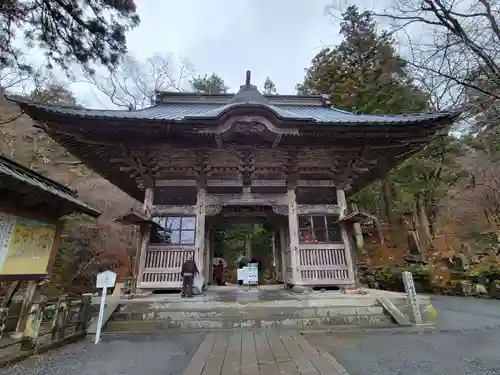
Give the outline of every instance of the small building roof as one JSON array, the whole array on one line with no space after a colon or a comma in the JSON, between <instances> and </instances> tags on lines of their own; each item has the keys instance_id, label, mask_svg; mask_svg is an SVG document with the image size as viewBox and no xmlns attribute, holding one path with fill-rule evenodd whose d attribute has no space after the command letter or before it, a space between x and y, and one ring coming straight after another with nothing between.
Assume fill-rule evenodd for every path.
<instances>
[{"instance_id":1,"label":"small building roof","mask_svg":"<svg viewBox=\"0 0 500 375\"><path fill-rule=\"evenodd\" d=\"M0 186L14 181L23 184L29 189L46 193L58 200L63 200L66 204L66 213L78 212L87 214L95 218L100 216L100 212L78 199L76 192L69 188L32 170L21 165L6 157L0 156Z\"/></svg>"},{"instance_id":2,"label":"small building roof","mask_svg":"<svg viewBox=\"0 0 500 375\"><path fill-rule=\"evenodd\" d=\"M132 209L131 210L118 216L113 218L113 221L126 225L153 225L159 227L163 229L159 224L143 215L143 214L136 211Z\"/></svg>"}]
</instances>

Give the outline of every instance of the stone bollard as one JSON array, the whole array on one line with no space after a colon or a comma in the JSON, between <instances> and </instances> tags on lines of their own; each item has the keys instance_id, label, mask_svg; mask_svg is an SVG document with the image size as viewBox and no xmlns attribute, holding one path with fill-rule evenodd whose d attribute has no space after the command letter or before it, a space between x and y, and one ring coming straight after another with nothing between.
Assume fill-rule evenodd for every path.
<instances>
[{"instance_id":1,"label":"stone bollard","mask_svg":"<svg viewBox=\"0 0 500 375\"><path fill-rule=\"evenodd\" d=\"M90 320L92 295L90 294L83 294L79 310L78 317L78 323L76 327L76 333L86 332Z\"/></svg>"},{"instance_id":2,"label":"stone bollard","mask_svg":"<svg viewBox=\"0 0 500 375\"><path fill-rule=\"evenodd\" d=\"M43 313L45 305L45 302L38 302L32 304L28 318L25 327L23 340L21 344L21 351L35 350L37 342L39 336L41 323L43 318Z\"/></svg>"},{"instance_id":3,"label":"stone bollard","mask_svg":"<svg viewBox=\"0 0 500 375\"><path fill-rule=\"evenodd\" d=\"M61 295L58 300L56 307L56 311L53 319L52 326L52 333L51 340L55 341L62 339L64 336L64 327L68 313L68 295Z\"/></svg>"}]
</instances>

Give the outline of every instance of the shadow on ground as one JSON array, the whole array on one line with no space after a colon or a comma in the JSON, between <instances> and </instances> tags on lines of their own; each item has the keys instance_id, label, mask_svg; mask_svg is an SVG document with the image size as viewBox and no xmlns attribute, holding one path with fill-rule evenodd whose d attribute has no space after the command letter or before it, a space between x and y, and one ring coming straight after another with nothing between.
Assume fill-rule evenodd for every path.
<instances>
[{"instance_id":1,"label":"shadow on ground","mask_svg":"<svg viewBox=\"0 0 500 375\"><path fill-rule=\"evenodd\" d=\"M311 343L333 354L351 375L441 375L449 373L455 375L500 375L500 357L498 349L500 345L500 300L469 299L437 296L433 302L438 314L438 323L436 331L424 332L380 332L364 334L354 333L333 334L308 336Z\"/></svg>"},{"instance_id":2,"label":"shadow on ground","mask_svg":"<svg viewBox=\"0 0 500 375\"><path fill-rule=\"evenodd\" d=\"M156 375L181 375L206 335L199 333L185 333L181 334L169 333L171 334L111 335L104 336L101 343L95 345L90 337L77 343L69 345L59 350L37 356L12 366L0 369L0 375Z\"/></svg>"}]
</instances>

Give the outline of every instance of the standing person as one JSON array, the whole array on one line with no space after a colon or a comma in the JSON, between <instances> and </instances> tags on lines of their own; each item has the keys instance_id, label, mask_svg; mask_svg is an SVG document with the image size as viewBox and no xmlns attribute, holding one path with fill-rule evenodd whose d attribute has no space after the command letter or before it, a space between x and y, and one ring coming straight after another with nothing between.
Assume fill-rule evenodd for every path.
<instances>
[{"instance_id":1,"label":"standing person","mask_svg":"<svg viewBox=\"0 0 500 375\"><path fill-rule=\"evenodd\" d=\"M218 286L224 285L223 284L224 265L222 260L219 260L219 263L216 265L214 270L215 278L216 281Z\"/></svg>"},{"instance_id":2,"label":"standing person","mask_svg":"<svg viewBox=\"0 0 500 375\"><path fill-rule=\"evenodd\" d=\"M187 296L187 298L192 298L192 290L193 286L194 276L199 273L196 263L191 256L182 265L181 271L181 275L183 279L181 297L183 298Z\"/></svg>"}]
</instances>

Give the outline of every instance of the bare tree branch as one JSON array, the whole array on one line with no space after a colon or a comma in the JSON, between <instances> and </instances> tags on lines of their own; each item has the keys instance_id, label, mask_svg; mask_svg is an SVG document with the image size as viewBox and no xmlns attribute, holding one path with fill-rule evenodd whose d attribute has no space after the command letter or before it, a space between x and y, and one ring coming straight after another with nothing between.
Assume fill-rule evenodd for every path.
<instances>
[{"instance_id":1,"label":"bare tree branch","mask_svg":"<svg viewBox=\"0 0 500 375\"><path fill-rule=\"evenodd\" d=\"M168 54L156 54L143 61L138 60L132 56L127 56L123 64L116 70L112 72L107 72L103 75L93 74L89 72L84 73L83 79L77 82L82 82L89 83L100 92L109 98L112 103L118 107L132 109L139 109L148 106L154 98L156 91L181 91L184 82L192 72L191 64L186 59L178 61Z\"/></svg>"}]
</instances>

